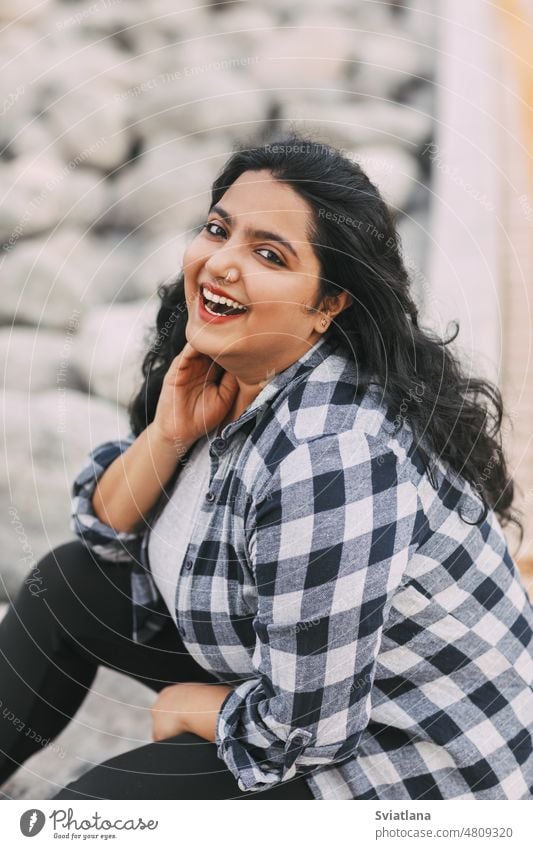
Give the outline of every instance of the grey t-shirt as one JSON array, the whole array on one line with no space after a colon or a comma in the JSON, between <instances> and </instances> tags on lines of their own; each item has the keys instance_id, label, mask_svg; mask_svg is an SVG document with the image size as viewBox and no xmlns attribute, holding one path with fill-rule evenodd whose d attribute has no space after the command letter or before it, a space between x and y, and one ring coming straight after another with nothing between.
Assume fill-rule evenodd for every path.
<instances>
[{"instance_id":1,"label":"grey t-shirt","mask_svg":"<svg viewBox=\"0 0 533 849\"><path fill-rule=\"evenodd\" d=\"M176 625L176 607L175 600L179 571L187 547L200 513L201 500L208 485L210 466L209 446L216 434L216 430L200 438L195 445L188 461L179 475L171 497L151 529L148 544L149 559L153 578L167 605Z\"/></svg>"}]
</instances>

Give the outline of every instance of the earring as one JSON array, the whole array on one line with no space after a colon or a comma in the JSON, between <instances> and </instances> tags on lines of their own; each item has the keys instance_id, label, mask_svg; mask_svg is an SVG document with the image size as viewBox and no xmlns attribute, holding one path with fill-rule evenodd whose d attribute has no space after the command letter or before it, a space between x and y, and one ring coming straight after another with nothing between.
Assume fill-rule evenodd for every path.
<instances>
[{"instance_id":1,"label":"earring","mask_svg":"<svg viewBox=\"0 0 533 849\"><path fill-rule=\"evenodd\" d=\"M327 327L328 323L328 321L327 320L323 318L321 322L322 326Z\"/></svg>"}]
</instances>

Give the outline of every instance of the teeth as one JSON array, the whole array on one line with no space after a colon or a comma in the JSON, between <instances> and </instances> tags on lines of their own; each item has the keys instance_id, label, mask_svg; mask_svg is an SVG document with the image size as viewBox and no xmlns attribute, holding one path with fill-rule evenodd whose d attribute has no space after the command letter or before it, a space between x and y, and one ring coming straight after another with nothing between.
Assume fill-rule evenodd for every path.
<instances>
[{"instance_id":1,"label":"teeth","mask_svg":"<svg viewBox=\"0 0 533 849\"><path fill-rule=\"evenodd\" d=\"M240 309L244 311L248 308L231 299L224 297L219 296L214 293L210 292L210 290L205 287L202 288L202 293L206 299L214 302L224 304L234 308Z\"/></svg>"}]
</instances>

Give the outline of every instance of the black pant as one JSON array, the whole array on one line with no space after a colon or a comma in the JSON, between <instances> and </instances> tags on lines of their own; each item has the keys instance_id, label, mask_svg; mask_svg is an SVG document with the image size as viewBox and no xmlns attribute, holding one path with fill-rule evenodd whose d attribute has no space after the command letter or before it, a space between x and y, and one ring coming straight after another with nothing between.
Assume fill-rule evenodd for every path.
<instances>
[{"instance_id":1,"label":"black pant","mask_svg":"<svg viewBox=\"0 0 533 849\"><path fill-rule=\"evenodd\" d=\"M185 649L172 619L149 643L139 644L131 639L132 617L129 564L104 562L77 540L60 545L47 553L29 573L0 624L0 786L30 756L57 736L78 710L92 684L100 664L135 678L157 692L169 684L187 681L217 682ZM313 799L303 775L261 791L241 792L236 779L217 755L215 744L194 734L184 733L145 745L100 763L58 793L53 799L97 798L104 799Z\"/></svg>"}]
</instances>

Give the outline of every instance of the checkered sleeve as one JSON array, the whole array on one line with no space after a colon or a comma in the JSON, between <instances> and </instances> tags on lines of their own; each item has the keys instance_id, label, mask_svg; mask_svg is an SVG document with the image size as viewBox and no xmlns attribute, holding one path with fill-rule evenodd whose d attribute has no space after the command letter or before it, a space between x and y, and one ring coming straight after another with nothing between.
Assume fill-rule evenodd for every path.
<instances>
[{"instance_id":1,"label":"checkered sleeve","mask_svg":"<svg viewBox=\"0 0 533 849\"><path fill-rule=\"evenodd\" d=\"M408 561L414 535L418 499L415 485L400 475L405 466L382 439L348 432L320 437L298 445L278 466L266 493L252 511L248 548L258 590L258 610L253 622L256 635L253 664L257 674L236 687L225 698L218 715L216 727L217 753L236 778L241 790L257 790L354 755L369 718L372 685L383 625Z\"/></svg>"},{"instance_id":2,"label":"checkered sleeve","mask_svg":"<svg viewBox=\"0 0 533 849\"><path fill-rule=\"evenodd\" d=\"M119 532L103 522L97 517L91 502L98 480L115 459L133 443L136 437L131 430L125 439L108 441L91 450L88 454L84 465L72 484L71 497L70 529L92 550L102 559L115 562L129 562L132 558L132 552L136 552L144 532Z\"/></svg>"}]
</instances>

